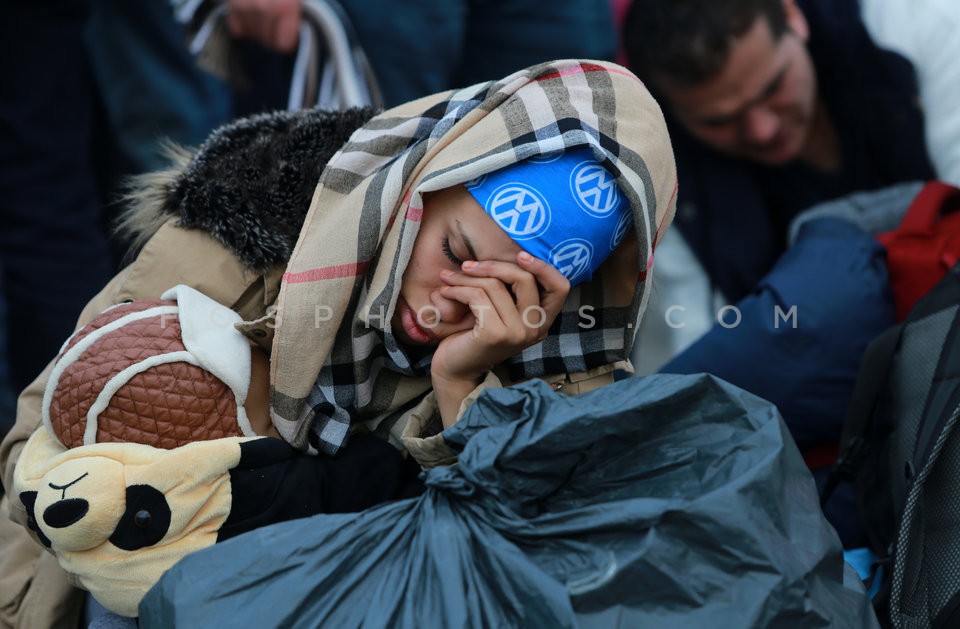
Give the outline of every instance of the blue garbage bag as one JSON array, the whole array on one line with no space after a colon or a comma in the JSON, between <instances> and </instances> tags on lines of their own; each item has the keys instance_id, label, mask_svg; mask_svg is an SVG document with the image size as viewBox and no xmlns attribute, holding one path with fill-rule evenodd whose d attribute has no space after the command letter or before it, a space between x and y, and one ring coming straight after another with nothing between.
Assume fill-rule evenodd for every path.
<instances>
[{"instance_id":1,"label":"blue garbage bag","mask_svg":"<svg viewBox=\"0 0 960 629\"><path fill-rule=\"evenodd\" d=\"M577 397L557 393L540 381L484 392L443 438L459 453L459 464L425 471L426 492L417 498L386 504L357 514L317 516L265 527L188 556L166 573L140 604L141 627L202 627L234 622L260 627L792 627L874 627L877 621L853 569L846 572L839 540L820 512L813 481L774 406L712 376L661 375L629 379Z\"/></svg>"}]
</instances>

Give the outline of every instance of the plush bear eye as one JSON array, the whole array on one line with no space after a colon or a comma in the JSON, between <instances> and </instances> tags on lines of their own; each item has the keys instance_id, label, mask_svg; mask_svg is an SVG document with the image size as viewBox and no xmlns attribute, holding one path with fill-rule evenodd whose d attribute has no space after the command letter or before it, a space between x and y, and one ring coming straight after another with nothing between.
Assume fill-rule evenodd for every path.
<instances>
[{"instance_id":1,"label":"plush bear eye","mask_svg":"<svg viewBox=\"0 0 960 629\"><path fill-rule=\"evenodd\" d=\"M134 485L126 487L126 509L110 538L110 542L121 550L133 551L156 544L167 534L171 521L171 510L163 493L149 485Z\"/></svg>"},{"instance_id":2,"label":"plush bear eye","mask_svg":"<svg viewBox=\"0 0 960 629\"><path fill-rule=\"evenodd\" d=\"M151 522L152 517L149 511L145 510L139 510L134 516L133 522L136 527L142 529L148 528Z\"/></svg>"},{"instance_id":3,"label":"plush bear eye","mask_svg":"<svg viewBox=\"0 0 960 629\"><path fill-rule=\"evenodd\" d=\"M34 510L38 492L34 491L21 492L19 497L27 512L28 518L28 527L36 533L42 544L49 548L52 546L51 541L40 529L36 519Z\"/></svg>"}]
</instances>

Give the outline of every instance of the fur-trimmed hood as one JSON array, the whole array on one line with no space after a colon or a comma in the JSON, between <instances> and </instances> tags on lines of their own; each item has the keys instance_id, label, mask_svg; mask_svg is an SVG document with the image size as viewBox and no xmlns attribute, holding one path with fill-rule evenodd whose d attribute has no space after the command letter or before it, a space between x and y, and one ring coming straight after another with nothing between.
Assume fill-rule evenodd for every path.
<instances>
[{"instance_id":1,"label":"fur-trimmed hood","mask_svg":"<svg viewBox=\"0 0 960 629\"><path fill-rule=\"evenodd\" d=\"M285 264L291 256L317 183L326 164L353 132L373 116L373 109L362 108L343 111L304 110L267 113L237 120L214 131L204 143L194 150L168 144L167 152L172 164L168 169L133 178L126 198L130 208L121 219L119 230L131 238L134 250L138 250L170 217L177 216L181 227L202 229L230 249L249 269L261 272L272 266Z\"/></svg>"}]
</instances>

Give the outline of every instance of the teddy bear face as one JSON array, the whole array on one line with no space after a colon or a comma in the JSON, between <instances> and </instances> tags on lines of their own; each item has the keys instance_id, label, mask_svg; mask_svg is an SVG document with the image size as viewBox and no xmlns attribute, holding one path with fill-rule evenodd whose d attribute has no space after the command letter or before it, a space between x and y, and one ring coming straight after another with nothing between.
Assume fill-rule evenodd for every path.
<instances>
[{"instance_id":1,"label":"teddy bear face","mask_svg":"<svg viewBox=\"0 0 960 629\"><path fill-rule=\"evenodd\" d=\"M172 511L164 493L146 483L124 487L123 464L107 457L91 457L90 459L68 461L45 476L37 491L21 493L20 498L26 509L31 527L48 547L55 547L61 551L85 551L108 543L124 551L132 551L154 545L161 541L170 528Z\"/></svg>"},{"instance_id":2,"label":"teddy bear face","mask_svg":"<svg viewBox=\"0 0 960 629\"><path fill-rule=\"evenodd\" d=\"M32 496L21 498L38 533L42 534L51 547L69 551L81 551L96 547L106 542L124 514L125 496L123 465L118 461L104 457L91 457L84 459L68 460L45 475Z\"/></svg>"},{"instance_id":3,"label":"teddy bear face","mask_svg":"<svg viewBox=\"0 0 960 629\"><path fill-rule=\"evenodd\" d=\"M230 471L240 462L242 437L195 442L169 451L140 444L101 443L67 450L42 427L27 441L15 471L14 491L28 514L28 525L55 554L61 566L70 573L107 608L128 616L136 616L139 601L167 569L183 556L216 543L219 530L230 515L232 500Z\"/></svg>"}]
</instances>

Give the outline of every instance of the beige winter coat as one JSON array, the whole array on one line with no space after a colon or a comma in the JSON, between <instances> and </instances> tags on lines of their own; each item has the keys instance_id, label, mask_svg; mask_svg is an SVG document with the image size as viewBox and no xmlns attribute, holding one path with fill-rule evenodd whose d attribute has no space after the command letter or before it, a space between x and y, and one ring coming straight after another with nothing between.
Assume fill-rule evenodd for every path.
<instances>
[{"instance_id":1,"label":"beige winter coat","mask_svg":"<svg viewBox=\"0 0 960 629\"><path fill-rule=\"evenodd\" d=\"M136 299L155 299L166 289L181 283L189 285L237 311L247 322L262 319L278 294L282 268L276 268L265 274L255 274L245 269L225 247L201 231L178 228L172 221L162 227L147 244L137 259L112 280L83 310L76 327L82 326L110 305ZM25 510L13 507L6 496L0 504L3 513L9 512L10 518L0 517L0 627L74 629L79 623L84 593L71 585L53 555L47 551L27 533ZM14 466L22 446L40 424L40 404L48 375L49 367L23 392L18 401L17 422L0 447L0 464L4 487L12 487ZM577 393L593 389L612 380L610 367L593 373L546 378L555 388ZM408 449L425 465L436 465L451 461L451 454L438 435L432 438L408 440ZM249 337L269 351L272 335L269 328L253 325L245 330Z\"/></svg>"}]
</instances>

